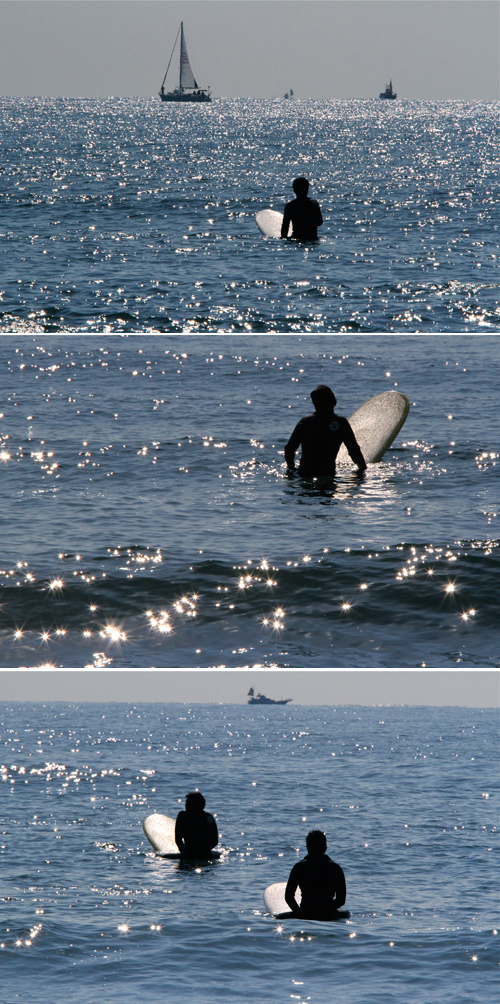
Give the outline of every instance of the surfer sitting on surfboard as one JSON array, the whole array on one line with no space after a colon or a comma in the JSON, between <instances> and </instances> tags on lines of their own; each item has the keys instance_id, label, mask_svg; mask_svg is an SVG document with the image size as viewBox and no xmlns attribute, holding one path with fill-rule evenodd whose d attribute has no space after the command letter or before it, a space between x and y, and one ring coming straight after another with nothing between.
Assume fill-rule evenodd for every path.
<instances>
[{"instance_id":1,"label":"surfer sitting on surfboard","mask_svg":"<svg viewBox=\"0 0 500 1004\"><path fill-rule=\"evenodd\" d=\"M309 181L304 177L298 177L293 182L293 189L296 195L295 199L286 205L281 230L281 238L287 238L290 222L294 225L290 239L302 241L313 241L318 240L317 228L322 225L323 221L320 207L317 201L308 197Z\"/></svg>"},{"instance_id":2,"label":"surfer sitting on surfboard","mask_svg":"<svg viewBox=\"0 0 500 1004\"><path fill-rule=\"evenodd\" d=\"M344 443L351 458L361 472L367 468L363 455L347 419L334 413L336 398L332 390L327 385L319 385L310 395L315 407L315 413L301 419L295 428L285 448L285 457L289 470L295 470L294 460L297 449L302 446L301 456L298 470L301 475L315 477L335 474L336 466L336 457L342 443Z\"/></svg>"},{"instance_id":3,"label":"surfer sitting on surfboard","mask_svg":"<svg viewBox=\"0 0 500 1004\"><path fill-rule=\"evenodd\" d=\"M218 831L216 821L210 813L204 811L205 799L198 790L187 794L185 801L185 809L178 813L175 826L175 841L182 856L197 859L207 859L212 856L211 852L218 842Z\"/></svg>"},{"instance_id":4,"label":"surfer sitting on surfboard","mask_svg":"<svg viewBox=\"0 0 500 1004\"><path fill-rule=\"evenodd\" d=\"M343 869L326 854L327 842L325 834L318 830L312 830L306 837L307 856L292 868L285 892L285 899L292 912L298 917L313 920L325 920L334 919L336 912L342 908L346 899L346 887ZM300 907L294 897L297 887L301 889L301 900Z\"/></svg>"}]
</instances>

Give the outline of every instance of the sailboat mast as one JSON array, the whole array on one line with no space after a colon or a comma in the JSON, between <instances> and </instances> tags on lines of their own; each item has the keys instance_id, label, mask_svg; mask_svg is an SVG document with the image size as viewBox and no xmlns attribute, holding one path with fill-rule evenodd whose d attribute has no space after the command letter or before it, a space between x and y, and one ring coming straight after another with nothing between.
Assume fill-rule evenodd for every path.
<instances>
[{"instance_id":1,"label":"sailboat mast","mask_svg":"<svg viewBox=\"0 0 500 1004\"><path fill-rule=\"evenodd\" d=\"M184 37L183 22L181 22L181 29L180 52L179 75L179 88L182 92L182 69L183 61L184 41Z\"/></svg>"}]
</instances>

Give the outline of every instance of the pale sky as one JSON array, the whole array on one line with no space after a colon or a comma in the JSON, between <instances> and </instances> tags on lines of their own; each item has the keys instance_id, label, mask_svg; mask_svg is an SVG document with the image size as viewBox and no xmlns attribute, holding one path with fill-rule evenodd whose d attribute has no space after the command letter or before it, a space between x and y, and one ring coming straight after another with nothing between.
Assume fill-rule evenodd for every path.
<instances>
[{"instance_id":1,"label":"pale sky","mask_svg":"<svg viewBox=\"0 0 500 1004\"><path fill-rule=\"evenodd\" d=\"M159 89L181 19L184 23L190 56L200 86L211 86L214 97L279 97L292 86L298 98L375 98L391 79L400 98L494 100L499 98L499 5L497 0L0 0L0 94L12 96L65 96L69 97L154 96Z\"/></svg>"},{"instance_id":2,"label":"pale sky","mask_svg":"<svg viewBox=\"0 0 500 1004\"><path fill-rule=\"evenodd\" d=\"M500 675L498 671L468 670L419 670L369 670L322 671L306 670L171 671L0 671L0 702L19 701L71 701L222 703L246 704L249 686L275 699L292 697L295 705L411 705L484 707L499 707Z\"/></svg>"}]
</instances>

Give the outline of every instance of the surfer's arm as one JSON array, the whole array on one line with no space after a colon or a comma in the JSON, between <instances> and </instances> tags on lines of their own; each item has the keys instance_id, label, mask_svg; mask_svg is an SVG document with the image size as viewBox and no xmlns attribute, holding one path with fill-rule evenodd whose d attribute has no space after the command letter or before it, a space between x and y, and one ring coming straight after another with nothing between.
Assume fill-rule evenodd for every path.
<instances>
[{"instance_id":1,"label":"surfer's arm","mask_svg":"<svg viewBox=\"0 0 500 1004\"><path fill-rule=\"evenodd\" d=\"M288 237L289 226L290 224L291 218L289 210L288 205L287 205L284 212L283 221L281 228L281 238L283 239Z\"/></svg>"},{"instance_id":2,"label":"surfer's arm","mask_svg":"<svg viewBox=\"0 0 500 1004\"><path fill-rule=\"evenodd\" d=\"M344 906L346 899L346 888L345 877L342 868L338 865L336 865L335 872L335 895L333 903L334 909L339 910Z\"/></svg>"},{"instance_id":3,"label":"surfer's arm","mask_svg":"<svg viewBox=\"0 0 500 1004\"><path fill-rule=\"evenodd\" d=\"M210 848L214 848L217 844L219 839L217 826L216 822L214 818L211 814L208 814L209 839Z\"/></svg>"},{"instance_id":4,"label":"surfer's arm","mask_svg":"<svg viewBox=\"0 0 500 1004\"><path fill-rule=\"evenodd\" d=\"M298 886L298 880L296 870L296 866L294 866L290 874L285 891L285 900L290 909L293 913L297 913L300 908L295 898L295 893Z\"/></svg>"},{"instance_id":5,"label":"surfer's arm","mask_svg":"<svg viewBox=\"0 0 500 1004\"><path fill-rule=\"evenodd\" d=\"M184 839L183 812L182 810L178 815L176 820L175 829L175 841L181 853L184 851L185 837Z\"/></svg>"},{"instance_id":6,"label":"surfer's arm","mask_svg":"<svg viewBox=\"0 0 500 1004\"><path fill-rule=\"evenodd\" d=\"M295 428L287 444L286 444L284 452L287 465L290 470L295 470L295 465L294 458L302 440L302 435L301 424L300 421Z\"/></svg>"},{"instance_id":7,"label":"surfer's arm","mask_svg":"<svg viewBox=\"0 0 500 1004\"><path fill-rule=\"evenodd\" d=\"M349 455L360 471L364 471L367 466L361 450L358 444L355 436L349 423L346 418L345 423L344 436L343 440Z\"/></svg>"}]
</instances>

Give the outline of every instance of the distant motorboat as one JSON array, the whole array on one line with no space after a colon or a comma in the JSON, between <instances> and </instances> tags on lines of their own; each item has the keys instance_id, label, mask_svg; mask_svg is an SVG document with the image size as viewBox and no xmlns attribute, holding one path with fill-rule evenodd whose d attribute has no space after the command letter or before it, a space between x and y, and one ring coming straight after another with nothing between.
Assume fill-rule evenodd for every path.
<instances>
[{"instance_id":1,"label":"distant motorboat","mask_svg":"<svg viewBox=\"0 0 500 1004\"><path fill-rule=\"evenodd\" d=\"M292 698L286 699L276 700L269 698L264 695L259 693L256 696L253 687L251 687L247 695L250 699L247 703L250 705L285 705L293 700Z\"/></svg>"},{"instance_id":2,"label":"distant motorboat","mask_svg":"<svg viewBox=\"0 0 500 1004\"><path fill-rule=\"evenodd\" d=\"M194 76L189 60L184 33L183 22L181 22L159 94L162 102L211 102L210 88L200 88ZM176 46L180 34L179 80L178 86L172 92L165 92L164 86Z\"/></svg>"},{"instance_id":3,"label":"distant motorboat","mask_svg":"<svg viewBox=\"0 0 500 1004\"><path fill-rule=\"evenodd\" d=\"M379 96L380 99L386 99L393 100L397 98L397 92L393 91L392 84L392 79L386 87L385 91L380 93Z\"/></svg>"}]
</instances>

